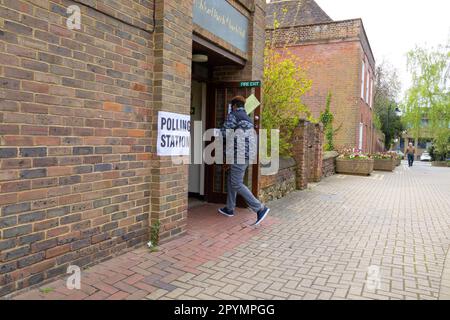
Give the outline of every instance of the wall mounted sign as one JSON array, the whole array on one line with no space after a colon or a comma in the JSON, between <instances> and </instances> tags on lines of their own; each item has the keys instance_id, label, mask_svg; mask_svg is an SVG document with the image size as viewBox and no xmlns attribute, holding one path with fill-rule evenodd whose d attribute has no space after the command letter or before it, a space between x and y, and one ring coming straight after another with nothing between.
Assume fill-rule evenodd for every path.
<instances>
[{"instance_id":1,"label":"wall mounted sign","mask_svg":"<svg viewBox=\"0 0 450 320\"><path fill-rule=\"evenodd\" d=\"M246 53L248 50L248 38L249 20L229 3L227 0L194 0L193 13L193 22L224 40L235 47Z\"/></svg>"},{"instance_id":2,"label":"wall mounted sign","mask_svg":"<svg viewBox=\"0 0 450 320\"><path fill-rule=\"evenodd\" d=\"M240 82L239 85L241 87L261 87L261 81L243 81L245 82Z\"/></svg>"},{"instance_id":3,"label":"wall mounted sign","mask_svg":"<svg viewBox=\"0 0 450 320\"><path fill-rule=\"evenodd\" d=\"M181 114L159 111L158 114L158 126L157 149L157 156L182 156L190 154L190 116Z\"/></svg>"}]
</instances>

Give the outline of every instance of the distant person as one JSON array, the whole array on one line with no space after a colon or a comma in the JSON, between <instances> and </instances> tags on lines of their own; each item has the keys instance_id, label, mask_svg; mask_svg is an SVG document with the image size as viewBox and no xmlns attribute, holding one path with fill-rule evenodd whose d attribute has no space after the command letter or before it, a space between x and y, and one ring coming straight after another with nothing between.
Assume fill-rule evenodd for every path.
<instances>
[{"instance_id":1,"label":"distant person","mask_svg":"<svg viewBox=\"0 0 450 320\"><path fill-rule=\"evenodd\" d=\"M224 215L230 217L234 216L234 210L236 206L236 200L237 194L241 195L244 199L249 207L257 214L257 219L254 225L259 225L266 217L270 209L261 203L251 192L244 183L244 178L246 170L250 163L250 159L254 159L256 155L256 142L250 147L250 140L255 140L246 136L245 140L234 137L231 133L238 133L235 131L241 128L242 132L255 129L252 121L245 111L245 105L246 99L241 96L235 96L231 102L231 109L221 129L223 137L234 139L233 143L229 145L233 148L224 148L226 153L226 157L233 159L233 164L225 164L225 169L228 173L227 182L227 200L226 207L219 209L219 212Z\"/></svg>"},{"instance_id":2,"label":"distant person","mask_svg":"<svg viewBox=\"0 0 450 320\"><path fill-rule=\"evenodd\" d=\"M408 162L408 167L412 167L413 165L415 153L415 148L411 142L410 142L407 147L406 151Z\"/></svg>"}]
</instances>

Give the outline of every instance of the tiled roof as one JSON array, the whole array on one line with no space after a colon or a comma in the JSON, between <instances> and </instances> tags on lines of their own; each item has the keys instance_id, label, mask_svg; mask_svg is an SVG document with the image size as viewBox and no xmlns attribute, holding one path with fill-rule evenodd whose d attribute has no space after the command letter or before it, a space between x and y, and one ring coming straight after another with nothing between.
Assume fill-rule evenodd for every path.
<instances>
[{"instance_id":1,"label":"tiled roof","mask_svg":"<svg viewBox=\"0 0 450 320\"><path fill-rule=\"evenodd\" d=\"M280 27L284 27L304 25L329 22L333 21L320 7L314 0L292 0L288 1L276 1L267 4L266 11L266 25L268 29L273 28L275 18L280 23Z\"/></svg>"}]
</instances>

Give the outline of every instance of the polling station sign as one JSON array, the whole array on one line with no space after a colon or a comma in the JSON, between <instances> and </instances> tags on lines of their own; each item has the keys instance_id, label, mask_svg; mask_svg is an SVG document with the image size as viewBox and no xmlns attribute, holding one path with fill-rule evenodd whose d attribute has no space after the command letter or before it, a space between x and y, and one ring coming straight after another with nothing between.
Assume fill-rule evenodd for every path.
<instances>
[{"instance_id":1,"label":"polling station sign","mask_svg":"<svg viewBox=\"0 0 450 320\"><path fill-rule=\"evenodd\" d=\"M158 114L158 127L157 150L157 156L182 156L190 154L190 116L181 114L159 111Z\"/></svg>"}]
</instances>

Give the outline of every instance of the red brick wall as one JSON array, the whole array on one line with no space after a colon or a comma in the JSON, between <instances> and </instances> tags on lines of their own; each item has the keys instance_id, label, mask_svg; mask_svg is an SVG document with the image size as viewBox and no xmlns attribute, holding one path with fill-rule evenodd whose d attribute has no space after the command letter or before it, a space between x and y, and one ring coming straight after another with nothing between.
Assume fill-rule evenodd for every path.
<instances>
[{"instance_id":1,"label":"red brick wall","mask_svg":"<svg viewBox=\"0 0 450 320\"><path fill-rule=\"evenodd\" d=\"M296 162L296 188L302 190L307 188L308 182L315 182L320 181L322 174L323 146L324 137L323 132L323 126L320 124L314 124L305 120L300 120L299 125L294 130L292 142L293 146L292 149L293 157Z\"/></svg>"},{"instance_id":2,"label":"red brick wall","mask_svg":"<svg viewBox=\"0 0 450 320\"><path fill-rule=\"evenodd\" d=\"M68 264L85 266L145 241L148 235L151 178L150 173L152 90L153 61L152 10L151 0L145 6L136 0L115 1L115 6L109 6L108 1L78 1L97 6L95 10L78 2L82 13L81 30L68 30L66 26L66 8L74 1L4 0L0 6L0 184L0 296L66 272Z\"/></svg>"},{"instance_id":3,"label":"red brick wall","mask_svg":"<svg viewBox=\"0 0 450 320\"><path fill-rule=\"evenodd\" d=\"M152 145L156 146L157 132L157 112L161 110L188 115L190 110L192 47L192 0L187 0L183 2L156 0L156 18L157 22L155 36L155 73L153 93L154 97L154 111L152 115L152 129L151 133ZM171 157L157 157L155 148L153 149L151 170L152 176L150 182L151 204L151 223L155 223L158 219L161 224L160 233L160 240L165 241L182 234L186 231L188 180L188 166L183 164L173 164Z\"/></svg>"},{"instance_id":4,"label":"red brick wall","mask_svg":"<svg viewBox=\"0 0 450 320\"><path fill-rule=\"evenodd\" d=\"M296 189L296 172L297 166L293 158L280 158L279 166L279 170L274 174L269 174L267 175L261 174L259 182L260 187L259 194L259 200L263 202L267 202L281 198L285 196Z\"/></svg>"},{"instance_id":5,"label":"red brick wall","mask_svg":"<svg viewBox=\"0 0 450 320\"><path fill-rule=\"evenodd\" d=\"M314 117L318 117L325 108L328 91L332 93L331 109L335 117L334 128L342 127L336 134L335 143L337 147L347 146L352 147L358 147L359 133L359 124L361 119L364 125L363 150L370 153L372 144L372 111L361 98L361 72L363 58L366 65L366 72L368 68L373 76L374 62L373 57L360 19L311 25L268 31L268 36L281 52L288 51L300 58L301 62L307 73L308 78L312 80L312 89L303 96L303 102L309 107Z\"/></svg>"},{"instance_id":6,"label":"red brick wall","mask_svg":"<svg viewBox=\"0 0 450 320\"><path fill-rule=\"evenodd\" d=\"M361 46L356 42L341 42L339 43L315 44L302 46L290 47L287 49L302 59L308 78L312 80L312 86L310 91L306 93L302 100L312 112L314 117L319 117L321 112L325 109L328 91L332 93L331 110L335 116L334 128L342 127L336 134L335 141L336 146L348 144L353 145L356 141L356 136L357 132L355 128L359 122L358 116L359 112L357 105L359 103L358 90L359 51Z\"/></svg>"},{"instance_id":7,"label":"red brick wall","mask_svg":"<svg viewBox=\"0 0 450 320\"><path fill-rule=\"evenodd\" d=\"M292 158L280 158L279 169L275 174L262 175L259 181L261 190L259 194L262 201L267 201L277 199L283 197L295 189L306 189L309 182L316 182L320 181L323 175L323 158L324 154L323 147L323 141L324 137L322 124L314 124L308 121L301 120L298 125L294 130L292 141Z\"/></svg>"},{"instance_id":8,"label":"red brick wall","mask_svg":"<svg viewBox=\"0 0 450 320\"><path fill-rule=\"evenodd\" d=\"M186 232L188 177L188 165L174 165L171 158L156 156L157 114L160 110L189 114L191 89L192 19L192 1L142 0L76 0L1 0L0 5L0 296L43 281L66 272L68 265L87 266L149 240L149 223L161 222L160 241L167 241ZM264 41L264 0L231 1L250 17L250 48L246 68L214 76L219 81L238 77L246 80L261 79ZM81 8L81 31L66 28L67 6L75 4Z\"/></svg>"}]
</instances>

